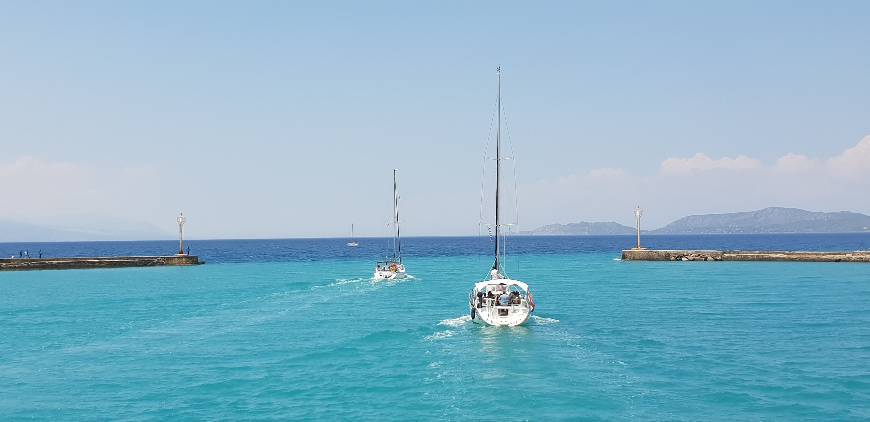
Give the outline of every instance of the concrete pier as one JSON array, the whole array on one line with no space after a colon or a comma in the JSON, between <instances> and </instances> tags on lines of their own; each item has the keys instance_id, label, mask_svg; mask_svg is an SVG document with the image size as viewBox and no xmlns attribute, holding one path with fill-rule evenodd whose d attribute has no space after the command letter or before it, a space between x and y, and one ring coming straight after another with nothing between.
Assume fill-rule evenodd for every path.
<instances>
[{"instance_id":1,"label":"concrete pier","mask_svg":"<svg viewBox=\"0 0 870 422\"><path fill-rule=\"evenodd\" d=\"M842 252L808 252L786 251L728 251L706 250L662 250L640 249L622 250L622 260L645 261L771 261L794 262L863 262L870 263L870 251Z\"/></svg>"},{"instance_id":2,"label":"concrete pier","mask_svg":"<svg viewBox=\"0 0 870 422\"><path fill-rule=\"evenodd\" d=\"M187 255L176 255L172 256L140 256L118 257L81 257L59 258L8 258L0 259L0 271L37 270L82 269L105 268L162 266L186 266L203 264L197 256Z\"/></svg>"}]
</instances>

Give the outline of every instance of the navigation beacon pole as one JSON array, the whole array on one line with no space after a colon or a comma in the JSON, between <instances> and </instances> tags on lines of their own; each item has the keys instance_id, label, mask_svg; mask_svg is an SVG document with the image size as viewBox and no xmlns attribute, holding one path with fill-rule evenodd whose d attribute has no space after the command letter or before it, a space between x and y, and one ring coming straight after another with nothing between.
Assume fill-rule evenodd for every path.
<instances>
[{"instance_id":1,"label":"navigation beacon pole","mask_svg":"<svg viewBox=\"0 0 870 422\"><path fill-rule=\"evenodd\" d=\"M183 216L183 212L180 213L176 220L178 224L179 228L179 250L178 255L185 255L184 247L183 232L183 227L186 222L186 217Z\"/></svg>"},{"instance_id":2,"label":"navigation beacon pole","mask_svg":"<svg viewBox=\"0 0 870 422\"><path fill-rule=\"evenodd\" d=\"M634 212L636 219L636 227L637 243L635 249L644 249L641 247L640 238L640 219L642 215L642 210L638 205L634 211Z\"/></svg>"}]
</instances>

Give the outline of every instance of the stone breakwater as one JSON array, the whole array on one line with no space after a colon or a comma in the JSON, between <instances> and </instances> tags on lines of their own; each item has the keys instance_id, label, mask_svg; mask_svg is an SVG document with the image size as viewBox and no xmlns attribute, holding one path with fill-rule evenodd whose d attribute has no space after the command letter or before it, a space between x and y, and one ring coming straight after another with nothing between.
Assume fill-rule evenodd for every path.
<instances>
[{"instance_id":1,"label":"stone breakwater","mask_svg":"<svg viewBox=\"0 0 870 422\"><path fill-rule=\"evenodd\" d=\"M196 256L176 255L174 256L141 256L119 257L81 257L59 258L12 258L0 259L0 271L41 270L82 269L163 266L185 266L198 265L204 263Z\"/></svg>"},{"instance_id":2,"label":"stone breakwater","mask_svg":"<svg viewBox=\"0 0 870 422\"><path fill-rule=\"evenodd\" d=\"M622 251L622 260L645 261L771 261L794 262L863 262L870 263L870 251L842 252L804 252L782 251L727 251L705 250L667 250L631 249Z\"/></svg>"}]
</instances>

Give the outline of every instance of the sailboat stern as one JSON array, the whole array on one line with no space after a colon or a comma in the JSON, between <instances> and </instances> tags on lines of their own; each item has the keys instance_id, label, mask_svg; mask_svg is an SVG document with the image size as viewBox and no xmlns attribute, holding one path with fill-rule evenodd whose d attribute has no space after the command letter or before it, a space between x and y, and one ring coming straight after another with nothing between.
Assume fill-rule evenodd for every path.
<instances>
[{"instance_id":1,"label":"sailboat stern","mask_svg":"<svg viewBox=\"0 0 870 422\"><path fill-rule=\"evenodd\" d=\"M525 324L534 312L535 306L527 285L521 281L506 279L496 279L492 280L476 283L469 296L469 307L471 320L476 323L494 326L517 326Z\"/></svg>"},{"instance_id":2,"label":"sailboat stern","mask_svg":"<svg viewBox=\"0 0 870 422\"><path fill-rule=\"evenodd\" d=\"M407 277L404 265L400 262L394 260L394 261L377 262L373 277L374 280L394 280L403 279Z\"/></svg>"}]
</instances>

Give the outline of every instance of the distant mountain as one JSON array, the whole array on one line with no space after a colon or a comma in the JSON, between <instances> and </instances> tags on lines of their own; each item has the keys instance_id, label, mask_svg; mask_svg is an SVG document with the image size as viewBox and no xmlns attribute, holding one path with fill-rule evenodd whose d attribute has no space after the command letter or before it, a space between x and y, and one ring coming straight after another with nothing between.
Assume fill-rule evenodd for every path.
<instances>
[{"instance_id":1,"label":"distant mountain","mask_svg":"<svg viewBox=\"0 0 870 422\"><path fill-rule=\"evenodd\" d=\"M661 228L642 232L649 234L754 234L777 233L841 233L870 232L870 216L863 214L843 211L837 212L814 212L793 208L771 207L755 211L718 214L694 215L679 219ZM581 222L568 224L550 224L519 234L534 235L614 235L635 234L635 228L612 222Z\"/></svg>"},{"instance_id":2,"label":"distant mountain","mask_svg":"<svg viewBox=\"0 0 870 422\"><path fill-rule=\"evenodd\" d=\"M622 225L615 222L577 222L579 223L561 224L552 224L540 227L533 230L520 232L521 234L532 235L609 235L632 234L636 232L634 228Z\"/></svg>"},{"instance_id":3,"label":"distant mountain","mask_svg":"<svg viewBox=\"0 0 870 422\"><path fill-rule=\"evenodd\" d=\"M718 214L694 215L682 218L673 222L662 228L650 231L649 234L742 234L785 233L831 233L870 232L870 216L858 213L842 211L838 212L812 212L800 209L792 208L771 207L756 211Z\"/></svg>"},{"instance_id":4,"label":"distant mountain","mask_svg":"<svg viewBox=\"0 0 870 422\"><path fill-rule=\"evenodd\" d=\"M0 220L0 242L43 242L66 241L94 241L117 240L146 240L171 239L173 235L165 232L158 228L146 223L129 222L121 220L106 219L100 224L83 220L72 222L68 222L63 226L46 226L27 223Z\"/></svg>"}]
</instances>

